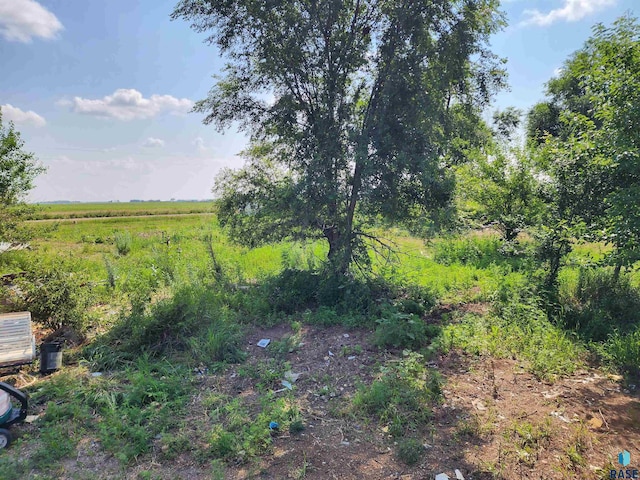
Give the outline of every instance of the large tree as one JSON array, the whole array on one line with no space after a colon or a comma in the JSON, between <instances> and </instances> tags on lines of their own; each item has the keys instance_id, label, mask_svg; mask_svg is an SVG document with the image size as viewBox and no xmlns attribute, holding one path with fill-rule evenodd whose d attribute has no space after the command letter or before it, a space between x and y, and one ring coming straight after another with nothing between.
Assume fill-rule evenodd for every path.
<instances>
[{"instance_id":1,"label":"large tree","mask_svg":"<svg viewBox=\"0 0 640 480\"><path fill-rule=\"evenodd\" d=\"M360 219L372 217L403 221L449 205L454 181L449 166L460 161L474 136L462 125L474 123L480 109L505 79L501 63L487 48L489 36L502 26L497 0L305 0L301 1L209 0L182 0L171 16L188 20L197 32L210 32L208 39L228 59L225 72L206 98L196 104L195 110L207 114L205 121L222 129L237 125L252 136L246 166L239 171L224 171L215 186L221 198L220 219L238 240L251 244L286 237L323 237L329 242L329 257L337 272L345 272L369 235Z\"/></svg>"},{"instance_id":2,"label":"large tree","mask_svg":"<svg viewBox=\"0 0 640 480\"><path fill-rule=\"evenodd\" d=\"M24 202L24 197L33 187L33 182L36 176L43 172L44 168L38 163L33 154L23 151L24 143L11 121L6 127L2 122L2 113L0 108L0 242L7 242L24 239L24 232L19 229L20 221L29 208Z\"/></svg>"}]
</instances>

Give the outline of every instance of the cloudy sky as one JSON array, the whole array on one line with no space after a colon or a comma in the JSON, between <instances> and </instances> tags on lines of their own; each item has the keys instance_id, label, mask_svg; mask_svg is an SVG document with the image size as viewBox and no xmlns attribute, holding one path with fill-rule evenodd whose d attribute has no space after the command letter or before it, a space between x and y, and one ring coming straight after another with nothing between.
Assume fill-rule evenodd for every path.
<instances>
[{"instance_id":1,"label":"cloudy sky","mask_svg":"<svg viewBox=\"0 0 640 480\"><path fill-rule=\"evenodd\" d=\"M186 23L168 19L176 0L120 0L71 2L67 0L0 0L0 102L4 121L13 120L27 145L48 169L28 198L33 201L69 200L98 201L139 199L210 198L214 175L223 166L240 166L242 162L236 155L245 146L246 138L233 130L219 135L212 127L201 125L202 115L189 112L194 102L205 97L223 63L214 48L201 43L204 36L192 32ZM510 26L493 38L493 51L508 59L510 90L499 95L493 108L512 106L527 109L542 97L544 84L564 62L588 37L595 22L609 23L626 12L633 13L638 0L507 0L502 3Z\"/></svg>"}]
</instances>

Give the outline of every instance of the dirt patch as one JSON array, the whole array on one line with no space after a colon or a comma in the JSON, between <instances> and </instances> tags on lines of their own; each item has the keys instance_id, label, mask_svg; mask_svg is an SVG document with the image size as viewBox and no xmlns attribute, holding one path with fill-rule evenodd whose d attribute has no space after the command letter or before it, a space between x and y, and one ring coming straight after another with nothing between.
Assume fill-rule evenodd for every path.
<instances>
[{"instance_id":1,"label":"dirt patch","mask_svg":"<svg viewBox=\"0 0 640 480\"><path fill-rule=\"evenodd\" d=\"M640 405L636 391L622 389L618 377L608 376L597 370L582 370L553 384L541 383L516 360L469 356L455 352L430 361L429 367L439 371L444 381L442 402L434 408L431 426L425 424L424 449L418 463L410 468L396 457L393 437L375 421L353 412L351 402L359 386L370 384L385 362L402 356L402 352L384 352L371 344L371 332L334 327L302 326L298 333L283 325L270 328L257 328L249 332L246 341L247 361L218 373L198 372L199 381L192 397L182 432L192 440L191 448L170 459L166 458L166 444L157 438L151 452L124 469L111 455L104 452L96 439L81 439L75 458L64 460L58 478L142 478L149 472L151 478L174 479L212 479L211 458L197 457L198 443L204 441L200 433L215 428L216 420L208 415L203 404L208 395L217 392L241 399L250 405L259 401L262 394L257 379L241 374L241 369L260 368L276 356L289 364L291 372L299 375L292 384L292 392L299 407L305 428L300 433L274 432L270 452L256 461L233 463L225 467L224 478L233 479L257 478L266 479L300 478L319 479L430 479L443 472L455 479L455 468L468 480L528 478L608 478L608 468L617 468L617 453L624 449L631 452L632 467L640 456ZM266 387L276 397L290 393L279 378ZM37 424L13 427L22 436L41 426ZM261 338L271 338L271 344L264 349L256 345ZM294 351L288 352L287 337L295 337Z\"/></svg>"}]
</instances>

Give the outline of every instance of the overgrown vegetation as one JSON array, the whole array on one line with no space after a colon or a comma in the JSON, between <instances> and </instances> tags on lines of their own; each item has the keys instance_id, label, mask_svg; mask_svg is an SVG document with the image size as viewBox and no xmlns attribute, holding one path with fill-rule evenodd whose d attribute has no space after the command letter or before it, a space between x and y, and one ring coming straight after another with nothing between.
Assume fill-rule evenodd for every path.
<instances>
[{"instance_id":1,"label":"overgrown vegetation","mask_svg":"<svg viewBox=\"0 0 640 480\"><path fill-rule=\"evenodd\" d=\"M456 349L471 355L511 359L549 384L590 364L624 374L630 387L640 376L640 278L636 272L638 224L635 206L638 148L636 111L620 99L637 97L638 59L638 26L626 16L609 29L599 25L587 45L567 62L565 71L548 85L551 101L534 107L528 117L526 145L515 145L511 136L521 117L513 108L496 116L497 134L481 122L467 93L438 92L434 111L453 100L453 108L442 111L450 136L445 140L434 129L407 139L401 112L379 100L429 85L394 83L382 67L395 61L391 52L403 45L428 54L430 25L417 24L415 37L408 21L427 17L416 1L405 10L377 12L385 50L368 57L369 34L356 49L353 77L367 64L390 82L380 97L349 93L350 113L318 129L291 90L277 98L268 115L251 127L269 141L251 145L247 167L219 178L221 230L210 212L181 218L122 218L34 226L33 249L0 254L2 310L29 309L44 334L68 340L67 366L59 373L28 387L34 405L43 412L41 425L33 428L28 458L0 461L0 478L20 478L32 470L63 469L61 460L80 454L82 437L97 438L102 451L114 456L124 469L146 454L173 461L188 450L201 465L212 461L215 475L232 465L247 465L269 452L279 434L303 435L311 409L299 404L290 360L302 350L301 334L308 325L366 330L378 365L361 363L363 381L348 394L328 375L315 395L328 403L333 416L376 425L394 445L397 459L408 465L419 464L426 439L433 435L432 413L442 396L444 380L428 363ZM197 104L200 112L220 107L209 119L224 123L246 117L245 102L264 67L261 63L245 86L235 69L218 87L223 95ZM549 424L519 420L503 435L519 467L532 467L552 434ZM246 331L269 327L291 330L273 341L261 361L248 362ZM493 15L494 2L487 1L487 19L476 10L463 12L480 30L463 42L478 49L500 22ZM576 430L573 443L563 451L573 472L584 467L589 436ZM364 351L360 344L326 352L323 362L355 362ZM363 21L357 8L348 15L349 1L326 19L340 28ZM407 126L434 122L423 98L408 110ZM424 240L389 226L389 219L423 233L447 222L450 230ZM19 156L29 170L10 199L13 205L38 171L30 156ZM397 68L409 77L434 70L405 57ZM467 416L456 435L473 435L484 431L477 418ZM238 396L220 381L239 378L251 387ZM224 6L212 6L210 12L224 28L232 28ZM19 152L21 145L11 126L0 140ZM453 173L457 176L458 223L452 224ZM173 16L191 18L196 2L184 1ZM229 54L231 40L242 31L212 38ZM228 242L227 235L247 234L244 248ZM262 53L271 59L284 44L271 42ZM296 5L285 20L293 30L301 27L291 19L301 13ZM331 78L312 86L335 93ZM300 144L288 137L301 119ZM283 33L277 26L259 24L271 36ZM454 133L471 123L472 138ZM378 135L391 125L396 125L401 133ZM337 40L323 37L324 48L332 50ZM312 31L318 18L302 14ZM295 476L303 475L309 465L305 457ZM474 93L487 100L489 85ZM478 78L458 78L472 88ZM443 158L457 167L442 170ZM339 152L327 149L339 139ZM500 71L488 75L499 84ZM456 76L443 79L452 88ZM459 46L453 37L443 44ZM333 168L325 169L325 153ZM455 23L452 32L467 28Z\"/></svg>"}]
</instances>

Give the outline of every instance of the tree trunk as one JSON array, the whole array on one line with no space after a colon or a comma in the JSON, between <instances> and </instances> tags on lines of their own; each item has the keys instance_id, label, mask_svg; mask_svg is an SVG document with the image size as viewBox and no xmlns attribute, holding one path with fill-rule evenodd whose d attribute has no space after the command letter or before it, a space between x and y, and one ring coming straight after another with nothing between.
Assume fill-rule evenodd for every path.
<instances>
[{"instance_id":1,"label":"tree trunk","mask_svg":"<svg viewBox=\"0 0 640 480\"><path fill-rule=\"evenodd\" d=\"M614 284L615 283L617 283L619 281L620 273L622 265L622 262L618 261L615 266L613 277Z\"/></svg>"},{"instance_id":2,"label":"tree trunk","mask_svg":"<svg viewBox=\"0 0 640 480\"><path fill-rule=\"evenodd\" d=\"M328 260L334 261L340 249L340 245L341 235L339 231L335 226L323 228L323 233L329 244Z\"/></svg>"}]
</instances>

